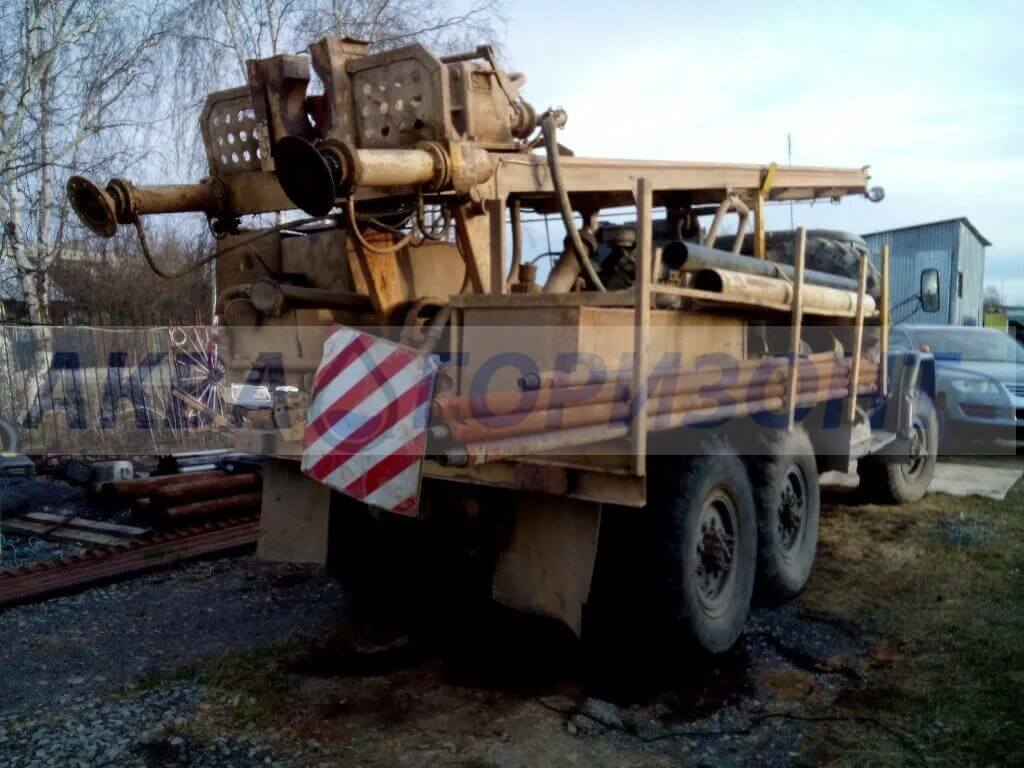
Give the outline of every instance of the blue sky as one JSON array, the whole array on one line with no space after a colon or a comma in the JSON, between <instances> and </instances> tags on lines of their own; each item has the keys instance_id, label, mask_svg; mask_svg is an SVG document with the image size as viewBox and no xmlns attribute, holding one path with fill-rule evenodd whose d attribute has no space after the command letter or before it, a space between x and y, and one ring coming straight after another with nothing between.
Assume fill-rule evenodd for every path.
<instances>
[{"instance_id":1,"label":"blue sky","mask_svg":"<svg viewBox=\"0 0 1024 768\"><path fill-rule=\"evenodd\" d=\"M988 251L986 283L1005 287L1007 301L1024 304L1024 207L1016 195L1024 169L1024 3L802 3L730 3L724 6L683 2L566 2L522 0L510 4L505 52L511 67L527 73L526 97L539 109L558 104L568 110L569 122L561 138L580 155L748 162L786 161L786 132L792 133L794 164L871 166L873 181L887 190L881 205L850 199L839 205L796 206L795 223L864 232L965 215L995 244ZM775 225L788 226L788 207L775 210Z\"/></svg>"}]
</instances>

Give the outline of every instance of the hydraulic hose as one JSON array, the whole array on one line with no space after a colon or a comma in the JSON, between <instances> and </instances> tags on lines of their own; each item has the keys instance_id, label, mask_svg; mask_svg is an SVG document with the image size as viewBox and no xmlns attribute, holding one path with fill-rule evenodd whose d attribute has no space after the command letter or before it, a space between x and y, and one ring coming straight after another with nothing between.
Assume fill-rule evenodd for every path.
<instances>
[{"instance_id":1,"label":"hydraulic hose","mask_svg":"<svg viewBox=\"0 0 1024 768\"><path fill-rule=\"evenodd\" d=\"M557 134L559 116L554 111L548 111L541 123L549 171L567 235L574 252L591 284L600 291L606 291L591 260L590 255L577 230L569 197L561 172Z\"/></svg>"}]
</instances>

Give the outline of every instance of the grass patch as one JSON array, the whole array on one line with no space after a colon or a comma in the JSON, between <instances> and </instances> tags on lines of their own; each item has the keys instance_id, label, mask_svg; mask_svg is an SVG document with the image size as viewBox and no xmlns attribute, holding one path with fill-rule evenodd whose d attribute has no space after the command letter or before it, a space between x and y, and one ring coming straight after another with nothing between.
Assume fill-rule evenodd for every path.
<instances>
[{"instance_id":1,"label":"grass patch","mask_svg":"<svg viewBox=\"0 0 1024 768\"><path fill-rule=\"evenodd\" d=\"M286 710L293 695L294 684L289 674L296 655L305 649L305 643L294 641L269 645L258 648L229 653L217 658L194 665L172 666L150 672L132 682L125 690L118 692L117 697L142 694L184 681L195 681L213 692L228 696L232 707L218 710L218 716L234 726L241 726L251 722L259 726L271 724L276 714Z\"/></svg>"},{"instance_id":2,"label":"grass patch","mask_svg":"<svg viewBox=\"0 0 1024 768\"><path fill-rule=\"evenodd\" d=\"M929 757L959 766L1024 764L1024 714L1020 706L1024 673L1024 488L1019 483L1004 502L934 495L902 507L825 505L823 512L818 570L802 600L808 609L858 624L877 644L864 685L840 703L857 714L875 714L910 731ZM894 754L891 743L886 749L874 734L844 732L815 759L837 765L863 764L866 757L872 765L904 765L909 755ZM982 527L986 536L949 537L949 525L963 525L965 520Z\"/></svg>"}]
</instances>

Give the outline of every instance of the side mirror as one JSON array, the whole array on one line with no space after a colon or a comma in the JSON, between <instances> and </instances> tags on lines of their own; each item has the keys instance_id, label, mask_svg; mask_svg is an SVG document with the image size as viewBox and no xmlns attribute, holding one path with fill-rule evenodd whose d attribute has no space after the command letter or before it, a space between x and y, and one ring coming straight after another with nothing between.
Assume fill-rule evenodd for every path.
<instances>
[{"instance_id":1,"label":"side mirror","mask_svg":"<svg viewBox=\"0 0 1024 768\"><path fill-rule=\"evenodd\" d=\"M922 308L925 312L935 312L939 310L941 306L939 273L937 269L926 269L921 274L920 297Z\"/></svg>"}]
</instances>

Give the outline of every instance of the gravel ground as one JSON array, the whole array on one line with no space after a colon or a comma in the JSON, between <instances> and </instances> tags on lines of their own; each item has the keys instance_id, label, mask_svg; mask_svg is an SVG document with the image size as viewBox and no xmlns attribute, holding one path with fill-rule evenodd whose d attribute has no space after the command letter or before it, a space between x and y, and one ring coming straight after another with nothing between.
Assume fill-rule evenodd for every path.
<instances>
[{"instance_id":1,"label":"gravel ground","mask_svg":"<svg viewBox=\"0 0 1024 768\"><path fill-rule=\"evenodd\" d=\"M200 562L175 571L164 572L66 597L0 611L0 680L4 680L0 717L47 706L59 696L111 692L154 670L190 665L216 655L266 645L299 635L325 635L345 623L345 601L338 585L311 567L269 565L245 558Z\"/></svg>"},{"instance_id":2,"label":"gravel ground","mask_svg":"<svg viewBox=\"0 0 1024 768\"><path fill-rule=\"evenodd\" d=\"M226 696L210 693L194 682L182 682L167 687L113 700L107 697L89 696L73 698L64 696L56 709L50 706L30 717L0 719L0 765L11 768L119 768L151 768L155 766L187 766L194 768L304 768L317 765L316 750L290 748L289 754L283 755L259 738L253 729L229 736L198 735L194 728L195 718L208 709L231 707L233 702Z\"/></svg>"},{"instance_id":3,"label":"gravel ground","mask_svg":"<svg viewBox=\"0 0 1024 768\"><path fill-rule=\"evenodd\" d=\"M0 708L0 765L4 768L313 768L356 765L530 768L553 763L603 768L703 765L718 768L751 764L784 768L797 765L802 748L817 736L807 724L787 719L758 722L767 712L807 713L830 705L849 679L852 661L863 650L850 631L804 616L796 606L755 611L741 649L682 677L636 680L616 691L582 673L569 658L580 651L571 639L553 645L516 622L495 629L504 636L497 650L468 667L429 643L384 655L385 664L361 665L344 644L362 632L347 621L348 605L339 587L312 568L264 564L241 558L213 561L0 613L0 677L6 684ZM209 688L185 669L297 637L316 637L326 643L311 661L285 669L279 705L274 693L269 716L246 686ZM552 656L527 680L509 667L509 648L537 649L543 644ZM516 662L524 669L537 667L525 655ZM253 679L266 673L256 664Z\"/></svg>"}]
</instances>

